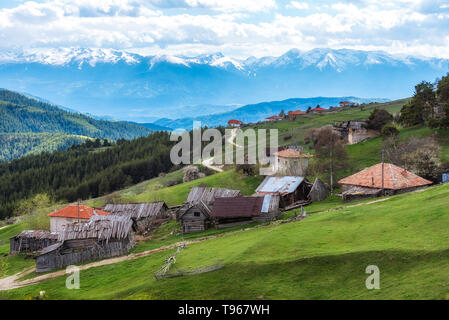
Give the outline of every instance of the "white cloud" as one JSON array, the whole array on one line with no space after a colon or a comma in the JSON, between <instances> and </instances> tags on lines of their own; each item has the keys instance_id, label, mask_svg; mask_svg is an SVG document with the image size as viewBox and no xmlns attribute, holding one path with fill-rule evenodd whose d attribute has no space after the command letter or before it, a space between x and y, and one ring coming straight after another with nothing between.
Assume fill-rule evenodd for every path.
<instances>
[{"instance_id":1,"label":"white cloud","mask_svg":"<svg viewBox=\"0 0 449 320\"><path fill-rule=\"evenodd\" d=\"M309 9L309 7L308 3L304 2L295 1L291 1L290 3L286 5L286 8L293 8L301 10Z\"/></svg>"},{"instance_id":2,"label":"white cloud","mask_svg":"<svg viewBox=\"0 0 449 320\"><path fill-rule=\"evenodd\" d=\"M254 12L265 11L271 9L276 8L276 2L273 0L148 0L153 6L161 8L190 8L207 9L216 11L231 12L239 12L243 11Z\"/></svg>"},{"instance_id":3,"label":"white cloud","mask_svg":"<svg viewBox=\"0 0 449 320\"><path fill-rule=\"evenodd\" d=\"M210 0L107 0L99 1L77 0L49 0L42 3L30 1L11 9L0 9L0 48L7 49L14 47L54 48L61 47L91 47L124 49L152 54L158 53L177 54L195 54L220 51L238 57L270 55L278 55L293 47L305 50L320 47L384 50L396 53L409 53L445 57L449 58L449 9L434 10L429 1L393 0L383 2L364 0L322 3L318 8L305 2L291 1L285 6L280 7L272 0L251 1L247 0L230 0L226 1ZM304 9L299 17L294 10L284 10L288 6ZM445 5L443 1L434 1L438 8Z\"/></svg>"}]
</instances>

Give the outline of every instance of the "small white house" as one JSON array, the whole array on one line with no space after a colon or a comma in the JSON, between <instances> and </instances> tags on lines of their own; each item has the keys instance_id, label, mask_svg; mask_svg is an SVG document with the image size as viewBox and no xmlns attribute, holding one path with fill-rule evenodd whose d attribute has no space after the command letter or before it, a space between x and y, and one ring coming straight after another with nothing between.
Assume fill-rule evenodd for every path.
<instances>
[{"instance_id":1,"label":"small white house","mask_svg":"<svg viewBox=\"0 0 449 320\"><path fill-rule=\"evenodd\" d=\"M87 222L92 216L97 215L101 216L105 215L109 215L109 213L89 207L82 205L70 205L64 208L53 212L47 215L50 217L50 232L60 232L64 231L67 225L76 222Z\"/></svg>"}]
</instances>

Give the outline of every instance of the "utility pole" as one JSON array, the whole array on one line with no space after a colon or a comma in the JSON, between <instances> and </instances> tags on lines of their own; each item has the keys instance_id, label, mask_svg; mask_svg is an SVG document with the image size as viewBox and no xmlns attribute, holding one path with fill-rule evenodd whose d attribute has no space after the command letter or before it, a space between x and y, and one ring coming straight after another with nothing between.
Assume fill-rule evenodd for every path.
<instances>
[{"instance_id":1,"label":"utility pole","mask_svg":"<svg viewBox=\"0 0 449 320\"><path fill-rule=\"evenodd\" d=\"M384 181L384 148L382 148L382 195L385 196Z\"/></svg>"}]
</instances>

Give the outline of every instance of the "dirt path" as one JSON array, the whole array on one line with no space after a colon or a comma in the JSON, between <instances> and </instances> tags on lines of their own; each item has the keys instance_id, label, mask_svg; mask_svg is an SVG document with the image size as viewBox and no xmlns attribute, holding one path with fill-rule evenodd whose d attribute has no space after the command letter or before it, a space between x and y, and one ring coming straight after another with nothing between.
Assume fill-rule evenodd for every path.
<instances>
[{"instance_id":1,"label":"dirt path","mask_svg":"<svg viewBox=\"0 0 449 320\"><path fill-rule=\"evenodd\" d=\"M202 161L202 165L203 165L208 168L218 172L223 172L223 165L218 165L214 164L214 158L210 158ZM242 148L242 146L236 144L234 141L240 129L239 128L235 128L231 130L231 134L227 141L229 143L237 147L238 148Z\"/></svg>"},{"instance_id":2,"label":"dirt path","mask_svg":"<svg viewBox=\"0 0 449 320\"><path fill-rule=\"evenodd\" d=\"M202 165L208 168L218 172L223 172L223 166L221 165L216 165L212 162L214 162L214 158L208 158L210 159L203 160Z\"/></svg>"},{"instance_id":3,"label":"dirt path","mask_svg":"<svg viewBox=\"0 0 449 320\"><path fill-rule=\"evenodd\" d=\"M224 236L226 236L240 232L246 231L254 228L246 228L239 230L217 235L210 236L188 241L178 242L173 244L150 250L118 257L97 261L79 266L79 270L86 270L95 267L113 264L124 261L138 258L148 256L152 254L176 248L182 245L188 245L205 241ZM19 279L35 271L35 267L32 267L11 276L1 279L0 280L0 291L2 291L20 288L65 275L66 270L61 270L21 281L16 281Z\"/></svg>"},{"instance_id":4,"label":"dirt path","mask_svg":"<svg viewBox=\"0 0 449 320\"><path fill-rule=\"evenodd\" d=\"M182 245L188 245L235 234L257 228L267 227L280 224L286 222L283 220L276 220L267 225L260 225L221 234L209 236L189 241L179 242L173 244L150 250L118 257L97 261L79 266L79 270L86 270L95 267L113 264L124 261L138 258L148 256L152 254L176 248ZM16 281L19 279L35 271L35 267L25 270L11 276L1 279L0 280L0 291L15 289L27 286L65 275L65 270L61 270L51 273L38 276L34 278L21 281ZM340 207L313 213L313 215L328 212L339 210L346 208L362 206L384 201L391 199L388 197L368 202ZM296 222L292 220L288 222Z\"/></svg>"}]
</instances>

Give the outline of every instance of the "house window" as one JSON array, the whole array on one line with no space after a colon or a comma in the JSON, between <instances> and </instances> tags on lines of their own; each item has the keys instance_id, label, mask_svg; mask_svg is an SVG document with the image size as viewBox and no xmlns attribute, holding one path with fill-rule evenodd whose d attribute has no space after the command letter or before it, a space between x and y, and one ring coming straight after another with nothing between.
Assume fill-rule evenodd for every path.
<instances>
[{"instance_id":1,"label":"house window","mask_svg":"<svg viewBox=\"0 0 449 320\"><path fill-rule=\"evenodd\" d=\"M200 212L194 212L194 216L196 217L200 217Z\"/></svg>"}]
</instances>

